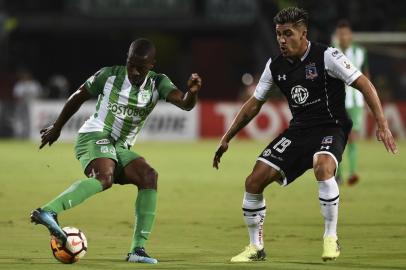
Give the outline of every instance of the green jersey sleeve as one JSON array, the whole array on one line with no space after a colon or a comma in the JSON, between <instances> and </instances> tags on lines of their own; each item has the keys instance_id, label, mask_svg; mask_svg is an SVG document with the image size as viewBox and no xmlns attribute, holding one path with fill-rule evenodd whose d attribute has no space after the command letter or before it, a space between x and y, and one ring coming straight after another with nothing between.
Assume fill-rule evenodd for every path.
<instances>
[{"instance_id":1,"label":"green jersey sleeve","mask_svg":"<svg viewBox=\"0 0 406 270\"><path fill-rule=\"evenodd\" d=\"M177 88L169 78L169 77L164 74L159 74L159 80L160 78L157 88L159 94L159 98L165 101L169 93L173 90L177 89Z\"/></svg>"},{"instance_id":2,"label":"green jersey sleeve","mask_svg":"<svg viewBox=\"0 0 406 270\"><path fill-rule=\"evenodd\" d=\"M84 84L84 86L91 95L96 96L103 93L103 88L108 76L106 75L108 74L107 67L104 67L98 71L93 75L89 78L88 78Z\"/></svg>"}]
</instances>

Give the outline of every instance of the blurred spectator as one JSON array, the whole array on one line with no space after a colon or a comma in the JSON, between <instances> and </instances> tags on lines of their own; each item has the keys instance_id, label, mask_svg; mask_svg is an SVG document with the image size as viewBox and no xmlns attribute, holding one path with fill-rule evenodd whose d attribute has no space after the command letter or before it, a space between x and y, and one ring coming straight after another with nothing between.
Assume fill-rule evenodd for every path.
<instances>
[{"instance_id":1,"label":"blurred spectator","mask_svg":"<svg viewBox=\"0 0 406 270\"><path fill-rule=\"evenodd\" d=\"M69 83L67 79L64 75L58 74L51 76L47 84L46 89L46 97L52 99L66 99L69 95Z\"/></svg>"},{"instance_id":2,"label":"blurred spectator","mask_svg":"<svg viewBox=\"0 0 406 270\"><path fill-rule=\"evenodd\" d=\"M29 106L29 102L35 99L39 98L42 92L42 88L39 82L33 78L31 73L26 70L21 70L18 74L18 79L13 89L13 96L16 100L16 104L14 114L14 133L16 137L21 138L29 138L30 127Z\"/></svg>"}]
</instances>

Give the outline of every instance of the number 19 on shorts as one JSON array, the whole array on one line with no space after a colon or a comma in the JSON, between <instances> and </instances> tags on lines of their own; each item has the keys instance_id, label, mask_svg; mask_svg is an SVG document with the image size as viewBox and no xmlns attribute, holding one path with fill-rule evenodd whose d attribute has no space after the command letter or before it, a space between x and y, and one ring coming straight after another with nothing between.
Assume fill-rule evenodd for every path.
<instances>
[{"instance_id":1,"label":"number 19 on shorts","mask_svg":"<svg viewBox=\"0 0 406 270\"><path fill-rule=\"evenodd\" d=\"M282 153L286 150L287 147L291 144L291 140L288 139L284 137L282 137L273 147L277 152Z\"/></svg>"}]
</instances>

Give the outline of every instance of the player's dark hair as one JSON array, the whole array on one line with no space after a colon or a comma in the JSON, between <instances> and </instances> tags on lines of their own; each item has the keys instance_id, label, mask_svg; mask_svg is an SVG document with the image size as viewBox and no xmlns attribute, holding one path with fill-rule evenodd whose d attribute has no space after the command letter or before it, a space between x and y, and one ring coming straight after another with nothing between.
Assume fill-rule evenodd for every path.
<instances>
[{"instance_id":1,"label":"player's dark hair","mask_svg":"<svg viewBox=\"0 0 406 270\"><path fill-rule=\"evenodd\" d=\"M341 19L337 22L336 27L337 28L347 28L351 29L351 25L349 21L346 19Z\"/></svg>"},{"instance_id":2,"label":"player's dark hair","mask_svg":"<svg viewBox=\"0 0 406 270\"><path fill-rule=\"evenodd\" d=\"M135 55L143 57L148 55L151 51L155 49L155 47L153 43L149 40L145 38L138 38L131 43L129 52L130 52L131 55Z\"/></svg>"},{"instance_id":3,"label":"player's dark hair","mask_svg":"<svg viewBox=\"0 0 406 270\"><path fill-rule=\"evenodd\" d=\"M304 24L307 28L308 24L308 14L304 9L297 7L289 7L279 11L273 19L275 24L284 24L288 23L297 24Z\"/></svg>"}]
</instances>

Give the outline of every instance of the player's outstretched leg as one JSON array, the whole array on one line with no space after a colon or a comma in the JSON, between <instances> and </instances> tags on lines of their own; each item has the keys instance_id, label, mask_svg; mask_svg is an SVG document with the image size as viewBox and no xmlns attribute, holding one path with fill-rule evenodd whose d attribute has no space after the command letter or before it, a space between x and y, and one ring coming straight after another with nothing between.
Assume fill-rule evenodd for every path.
<instances>
[{"instance_id":1,"label":"player's outstretched leg","mask_svg":"<svg viewBox=\"0 0 406 270\"><path fill-rule=\"evenodd\" d=\"M36 224L41 224L47 227L51 235L53 235L63 244L66 240L66 235L60 227L57 220L57 214L63 211L71 208L79 204L89 197L101 191L102 191L102 186L99 180L92 178L80 180L73 184L65 191L42 207L32 211L31 216L31 221Z\"/></svg>"},{"instance_id":2,"label":"player's outstretched leg","mask_svg":"<svg viewBox=\"0 0 406 270\"><path fill-rule=\"evenodd\" d=\"M158 175L156 171L148 165L143 158L137 158L128 164L124 169L124 176L123 183L136 185L139 189L135 205L135 217L136 215L135 226L130 251L125 259L129 262L145 263L154 264L158 263L157 259L150 257L145 250L145 243L148 239L152 231L153 225L155 220L157 200L157 183Z\"/></svg>"},{"instance_id":3,"label":"player's outstretched leg","mask_svg":"<svg viewBox=\"0 0 406 270\"><path fill-rule=\"evenodd\" d=\"M338 210L339 198L339 189L334 176L334 171L336 166L334 161L331 156L324 154L315 155L315 160L314 169L316 177L318 181L319 189L319 198L321 209L325 224L325 230L323 240L323 250L322 257L323 261L334 260L340 255L340 247L338 242L337 231Z\"/></svg>"},{"instance_id":4,"label":"player's outstretched leg","mask_svg":"<svg viewBox=\"0 0 406 270\"><path fill-rule=\"evenodd\" d=\"M252 173L246 178L246 191L244 195L243 203L242 207L244 219L247 226L250 240L250 244L239 254L231 258L231 262L243 262L262 261L266 259L266 254L264 250L263 239L263 228L266 211L266 207L265 200L262 193L265 187L275 179L279 174L276 170L260 161L257 161Z\"/></svg>"}]
</instances>

